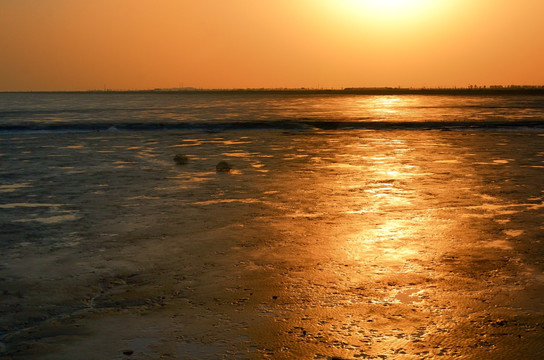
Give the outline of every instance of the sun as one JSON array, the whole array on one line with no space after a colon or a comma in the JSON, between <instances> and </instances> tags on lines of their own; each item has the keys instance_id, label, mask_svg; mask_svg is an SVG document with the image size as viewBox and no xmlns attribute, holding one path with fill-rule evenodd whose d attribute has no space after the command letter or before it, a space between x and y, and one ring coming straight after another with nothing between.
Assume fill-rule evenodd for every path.
<instances>
[{"instance_id":1,"label":"sun","mask_svg":"<svg viewBox=\"0 0 544 360\"><path fill-rule=\"evenodd\" d=\"M429 4L429 0L346 0L349 4L352 7L356 10L364 11L371 14L380 15L378 16L387 15L395 16L398 15L408 15L422 11Z\"/></svg>"},{"instance_id":2,"label":"sun","mask_svg":"<svg viewBox=\"0 0 544 360\"><path fill-rule=\"evenodd\" d=\"M419 26L435 18L438 13L445 9L445 4L454 0L323 0L330 4L329 9L336 9L339 16L351 22L390 29Z\"/></svg>"},{"instance_id":3,"label":"sun","mask_svg":"<svg viewBox=\"0 0 544 360\"><path fill-rule=\"evenodd\" d=\"M374 8L378 10L393 11L397 11L406 9L411 7L417 5L418 1L416 0L370 0L361 2L366 2L368 6Z\"/></svg>"}]
</instances>

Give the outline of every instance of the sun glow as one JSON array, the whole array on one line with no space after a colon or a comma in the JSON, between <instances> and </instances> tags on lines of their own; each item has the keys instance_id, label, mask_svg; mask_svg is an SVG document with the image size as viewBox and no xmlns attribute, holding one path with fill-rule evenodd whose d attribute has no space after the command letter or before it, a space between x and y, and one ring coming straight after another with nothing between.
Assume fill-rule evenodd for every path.
<instances>
[{"instance_id":1,"label":"sun glow","mask_svg":"<svg viewBox=\"0 0 544 360\"><path fill-rule=\"evenodd\" d=\"M344 0L345 11L354 16L389 26L396 23L402 23L408 21L423 21L431 17L431 13L437 9L437 7L444 3L443 1L419 0Z\"/></svg>"},{"instance_id":2,"label":"sun glow","mask_svg":"<svg viewBox=\"0 0 544 360\"><path fill-rule=\"evenodd\" d=\"M428 0L347 0L354 6L362 9L368 11L387 13L404 13L409 12L418 11L430 4Z\"/></svg>"},{"instance_id":3,"label":"sun glow","mask_svg":"<svg viewBox=\"0 0 544 360\"><path fill-rule=\"evenodd\" d=\"M361 3L370 8L383 11L402 11L408 9L412 7L421 5L423 1L419 0L364 0L360 0Z\"/></svg>"}]
</instances>

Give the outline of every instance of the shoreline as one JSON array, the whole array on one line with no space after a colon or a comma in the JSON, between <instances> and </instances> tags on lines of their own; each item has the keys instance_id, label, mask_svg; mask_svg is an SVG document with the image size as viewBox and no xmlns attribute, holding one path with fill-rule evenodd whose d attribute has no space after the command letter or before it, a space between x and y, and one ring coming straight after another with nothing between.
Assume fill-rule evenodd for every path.
<instances>
[{"instance_id":1,"label":"shoreline","mask_svg":"<svg viewBox=\"0 0 544 360\"><path fill-rule=\"evenodd\" d=\"M302 134L280 132L227 132L221 134L153 133L151 137L113 133L50 137L35 140L13 139L12 150L23 140L27 150L41 149L34 163L63 156L61 162L52 162L43 175L66 179L60 188L52 187L41 197L32 196L28 200L51 207L13 207L16 226L29 226L28 237L43 239L34 245L18 240L5 249L1 274L4 293L1 356L16 359L90 359L165 358L289 359L462 357L488 359L537 358L544 346L542 300L542 211L544 207L541 182L543 137L534 133L425 132L329 132ZM27 199L23 195L41 195L40 187L22 187L4 195L15 204ZM237 173L227 174L212 171L219 157L231 162ZM188 165L176 166L171 156L180 150L189 157ZM61 214L78 216L80 220L59 221Z\"/></svg>"}]
</instances>

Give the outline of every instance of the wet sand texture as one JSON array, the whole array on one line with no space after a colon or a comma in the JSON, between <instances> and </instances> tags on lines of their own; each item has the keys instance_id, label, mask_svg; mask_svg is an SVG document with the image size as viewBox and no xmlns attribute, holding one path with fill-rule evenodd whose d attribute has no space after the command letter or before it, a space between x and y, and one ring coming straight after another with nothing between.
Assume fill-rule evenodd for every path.
<instances>
[{"instance_id":1,"label":"wet sand texture","mask_svg":"<svg viewBox=\"0 0 544 360\"><path fill-rule=\"evenodd\" d=\"M502 359L540 359L544 353L544 268L543 219L544 137L534 132L355 131L265 132L238 131L217 133L95 133L44 137L24 135L3 140L7 149L22 148L2 170L17 179L16 184L1 188L3 229L0 274L2 359ZM227 177L214 171L221 158L237 166ZM48 169L37 167L30 178L16 178L28 167L49 160ZM171 160L181 147L190 161L179 167Z\"/></svg>"}]
</instances>

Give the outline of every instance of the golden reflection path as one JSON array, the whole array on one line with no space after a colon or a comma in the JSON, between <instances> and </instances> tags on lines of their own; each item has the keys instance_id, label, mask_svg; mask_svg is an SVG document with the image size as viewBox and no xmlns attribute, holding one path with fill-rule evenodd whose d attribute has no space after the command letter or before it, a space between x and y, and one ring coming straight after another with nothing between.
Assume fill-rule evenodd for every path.
<instances>
[{"instance_id":1,"label":"golden reflection path","mask_svg":"<svg viewBox=\"0 0 544 360\"><path fill-rule=\"evenodd\" d=\"M370 97L362 97L346 98L342 104L343 114L346 118L354 119L366 116L376 122L383 121L384 119L401 122L406 120L415 121L422 121L420 112L423 108L421 98L417 97L403 96L374 96Z\"/></svg>"},{"instance_id":2,"label":"golden reflection path","mask_svg":"<svg viewBox=\"0 0 544 360\"><path fill-rule=\"evenodd\" d=\"M285 155L287 165L267 187L274 188L274 200L269 202L280 210L275 216L261 218L269 227L267 248L253 251L250 262L262 270L246 277L247 285L255 287L266 278L266 287L274 300L259 307L268 316L251 323L248 330L264 357L313 359L352 358L384 359L459 358L492 358L496 355L513 356L524 346L520 339L531 336L524 319L536 316L529 309L539 301L531 299L525 309L519 305L526 300L526 288L541 286L529 277L519 275L530 268L510 244L512 239L504 225L509 222L508 214L498 210L518 206L501 197L491 182L504 181L495 172L502 162L490 162L494 168L478 167L474 162L505 153L490 154L489 147L497 141L496 135L434 132L324 132L317 136L291 139L291 149L297 156ZM524 353L535 354L540 350L534 347Z\"/></svg>"}]
</instances>

